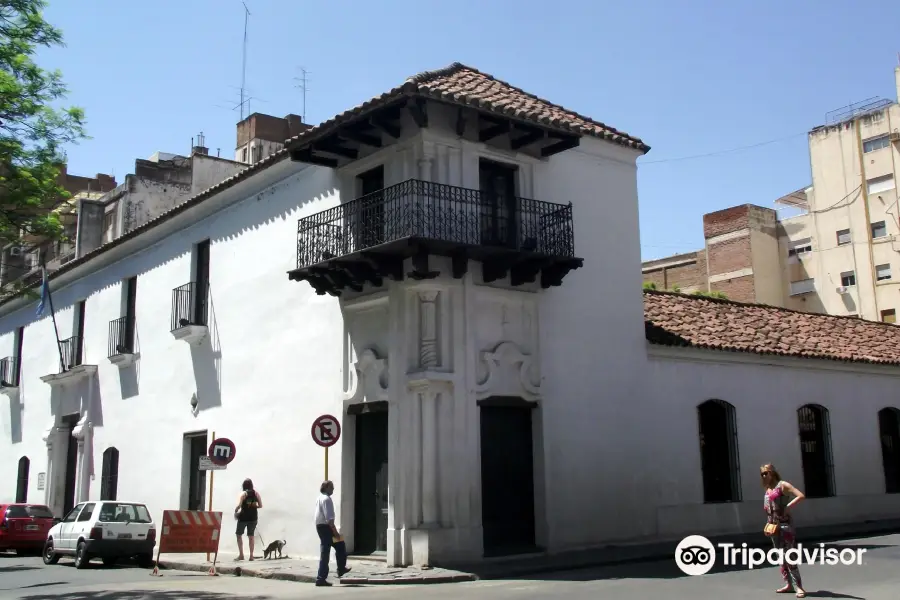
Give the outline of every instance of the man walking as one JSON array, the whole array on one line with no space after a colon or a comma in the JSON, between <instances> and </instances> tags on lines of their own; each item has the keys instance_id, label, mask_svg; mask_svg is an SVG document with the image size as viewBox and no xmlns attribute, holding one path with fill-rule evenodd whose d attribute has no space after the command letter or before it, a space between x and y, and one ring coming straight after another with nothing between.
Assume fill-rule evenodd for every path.
<instances>
[{"instance_id":1,"label":"man walking","mask_svg":"<svg viewBox=\"0 0 900 600\"><path fill-rule=\"evenodd\" d=\"M334 546L336 556L338 577L342 577L351 570L346 566L347 556L345 543L334 523L335 515L332 497L334 490L334 483L326 479L320 486L320 495L317 499L315 520L317 533L320 540L320 561L317 575L316 586L332 586L327 580L329 570L330 554L331 547Z\"/></svg>"}]
</instances>

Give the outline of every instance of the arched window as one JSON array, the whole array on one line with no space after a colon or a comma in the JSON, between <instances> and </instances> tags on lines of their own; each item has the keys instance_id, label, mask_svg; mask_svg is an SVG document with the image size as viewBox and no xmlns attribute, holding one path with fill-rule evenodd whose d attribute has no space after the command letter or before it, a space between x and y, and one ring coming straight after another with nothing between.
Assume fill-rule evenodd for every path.
<instances>
[{"instance_id":1,"label":"arched window","mask_svg":"<svg viewBox=\"0 0 900 600\"><path fill-rule=\"evenodd\" d=\"M109 447L103 452L102 461L101 490L101 500L117 500L118 465L119 461L119 451L114 447Z\"/></svg>"},{"instance_id":2,"label":"arched window","mask_svg":"<svg viewBox=\"0 0 900 600\"><path fill-rule=\"evenodd\" d=\"M16 503L23 503L27 502L27 497L29 477L30 461L27 457L23 456L18 460L18 470L16 494Z\"/></svg>"},{"instance_id":3,"label":"arched window","mask_svg":"<svg viewBox=\"0 0 900 600\"><path fill-rule=\"evenodd\" d=\"M699 435L704 494L704 501L708 503L719 502L740 502L742 498L735 408L730 403L720 400L708 400L698 406Z\"/></svg>"},{"instance_id":4,"label":"arched window","mask_svg":"<svg viewBox=\"0 0 900 600\"><path fill-rule=\"evenodd\" d=\"M810 498L835 496L835 492L830 429L828 410L820 405L809 404L798 408L798 421L803 473L804 477L804 493Z\"/></svg>"},{"instance_id":5,"label":"arched window","mask_svg":"<svg viewBox=\"0 0 900 600\"><path fill-rule=\"evenodd\" d=\"M889 407L879 411L878 416L886 490L887 493L900 493L900 409Z\"/></svg>"}]
</instances>

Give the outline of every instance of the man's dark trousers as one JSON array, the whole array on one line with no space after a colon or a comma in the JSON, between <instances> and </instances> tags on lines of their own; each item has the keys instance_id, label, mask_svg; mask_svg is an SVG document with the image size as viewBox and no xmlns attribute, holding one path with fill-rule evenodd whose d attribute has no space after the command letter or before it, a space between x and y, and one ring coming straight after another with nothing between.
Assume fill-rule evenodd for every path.
<instances>
[{"instance_id":1,"label":"man's dark trousers","mask_svg":"<svg viewBox=\"0 0 900 600\"><path fill-rule=\"evenodd\" d=\"M320 539L320 561L317 576L317 582L326 582L329 570L330 554L331 547L334 545L339 576L343 574L346 570L346 565L347 557L345 544L343 541L336 543L333 542L332 531L328 525L316 525L318 535Z\"/></svg>"}]
</instances>

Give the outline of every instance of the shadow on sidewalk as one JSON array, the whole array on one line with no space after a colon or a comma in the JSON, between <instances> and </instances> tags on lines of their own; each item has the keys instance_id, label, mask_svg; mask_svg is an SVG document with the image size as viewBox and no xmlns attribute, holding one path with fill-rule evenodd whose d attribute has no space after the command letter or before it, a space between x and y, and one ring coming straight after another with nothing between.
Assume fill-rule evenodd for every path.
<instances>
[{"instance_id":1,"label":"shadow on sidewalk","mask_svg":"<svg viewBox=\"0 0 900 600\"><path fill-rule=\"evenodd\" d=\"M67 592L63 595L57 594L22 596L20 600L59 600L63 598L67 600L145 600L149 598L163 600L181 600L186 597L197 600L270 600L271 596L257 595L252 596L193 590L187 593L183 590L152 590L136 590L101 592L92 591L80 592Z\"/></svg>"}]
</instances>

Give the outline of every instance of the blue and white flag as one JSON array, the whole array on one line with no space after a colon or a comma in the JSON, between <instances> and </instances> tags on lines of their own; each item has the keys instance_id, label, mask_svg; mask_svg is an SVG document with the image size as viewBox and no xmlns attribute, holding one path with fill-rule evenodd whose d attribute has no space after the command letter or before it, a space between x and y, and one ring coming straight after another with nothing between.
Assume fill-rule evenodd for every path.
<instances>
[{"instance_id":1,"label":"blue and white flag","mask_svg":"<svg viewBox=\"0 0 900 600\"><path fill-rule=\"evenodd\" d=\"M48 302L50 292L49 289L49 284L46 269L42 268L42 279L40 303L37 308L37 317L44 315L45 307Z\"/></svg>"}]
</instances>

